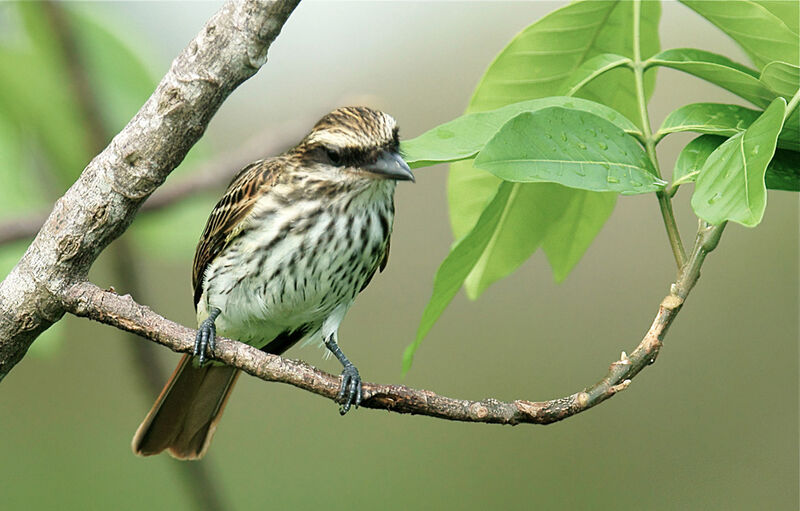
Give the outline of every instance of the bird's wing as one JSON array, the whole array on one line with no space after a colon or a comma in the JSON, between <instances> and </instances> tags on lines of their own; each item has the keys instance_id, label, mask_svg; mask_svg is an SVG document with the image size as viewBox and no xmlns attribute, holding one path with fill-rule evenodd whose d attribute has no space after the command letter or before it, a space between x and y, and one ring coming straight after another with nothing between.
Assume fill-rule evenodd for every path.
<instances>
[{"instance_id":1,"label":"bird's wing","mask_svg":"<svg viewBox=\"0 0 800 511\"><path fill-rule=\"evenodd\" d=\"M385 251L383 257L379 266L379 269L382 273L385 268L388 262L391 242L391 237L390 235L387 239L387 243Z\"/></svg>"},{"instance_id":2,"label":"bird's wing","mask_svg":"<svg viewBox=\"0 0 800 511\"><path fill-rule=\"evenodd\" d=\"M378 270L382 272L385 268L388 262L389 254L390 250L390 246L391 236L387 240L386 248L382 257L380 264L372 270L372 271L369 275L365 280L359 292L362 292L369 285L375 274Z\"/></svg>"},{"instance_id":3,"label":"bird's wing","mask_svg":"<svg viewBox=\"0 0 800 511\"><path fill-rule=\"evenodd\" d=\"M211 213L197 247L194 258L192 283L194 291L194 303L196 308L202 294L204 275L206 268L225 247L240 233L241 222L246 218L261 195L260 190L271 185L277 174L275 160L261 160L244 167L230 184L226 192L216 205Z\"/></svg>"}]
</instances>

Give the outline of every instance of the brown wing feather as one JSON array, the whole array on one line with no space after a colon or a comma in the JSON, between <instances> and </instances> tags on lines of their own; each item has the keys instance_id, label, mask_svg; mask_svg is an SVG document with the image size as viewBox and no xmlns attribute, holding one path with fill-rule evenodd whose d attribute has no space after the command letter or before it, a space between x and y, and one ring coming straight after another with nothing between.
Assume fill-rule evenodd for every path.
<instances>
[{"instance_id":1,"label":"brown wing feather","mask_svg":"<svg viewBox=\"0 0 800 511\"><path fill-rule=\"evenodd\" d=\"M391 242L391 237L390 237L388 238L387 239L387 243L385 251L381 262L379 268L382 273L388 262L389 255Z\"/></svg>"},{"instance_id":2,"label":"brown wing feather","mask_svg":"<svg viewBox=\"0 0 800 511\"><path fill-rule=\"evenodd\" d=\"M226 192L213 209L199 242L194 258L192 282L194 293L194 299L195 309L202 294L203 281L206 268L237 234L237 228L242 220L246 218L261 195L260 191L272 183L276 175L277 162L273 160L261 160L244 167L230 184Z\"/></svg>"},{"instance_id":3,"label":"brown wing feather","mask_svg":"<svg viewBox=\"0 0 800 511\"><path fill-rule=\"evenodd\" d=\"M374 269L370 275L365 279L364 283L359 291L362 292L369 285L375 274L378 269L382 272L385 268L388 262L389 255L390 249L390 243L391 239L390 236L387 240L387 244L381 261L378 268Z\"/></svg>"}]
</instances>

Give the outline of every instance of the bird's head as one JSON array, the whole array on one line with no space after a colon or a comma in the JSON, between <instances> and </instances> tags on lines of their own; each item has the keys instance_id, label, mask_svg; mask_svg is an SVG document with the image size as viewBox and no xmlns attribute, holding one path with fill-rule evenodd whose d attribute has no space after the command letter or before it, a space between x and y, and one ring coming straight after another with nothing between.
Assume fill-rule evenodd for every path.
<instances>
[{"instance_id":1,"label":"bird's head","mask_svg":"<svg viewBox=\"0 0 800 511\"><path fill-rule=\"evenodd\" d=\"M388 114L365 107L358 106L338 108L320 119L298 147L302 152L307 164L316 164L317 168L323 168L349 178L362 180L367 179L414 180L414 176L399 153L398 129L395 120Z\"/></svg>"}]
</instances>

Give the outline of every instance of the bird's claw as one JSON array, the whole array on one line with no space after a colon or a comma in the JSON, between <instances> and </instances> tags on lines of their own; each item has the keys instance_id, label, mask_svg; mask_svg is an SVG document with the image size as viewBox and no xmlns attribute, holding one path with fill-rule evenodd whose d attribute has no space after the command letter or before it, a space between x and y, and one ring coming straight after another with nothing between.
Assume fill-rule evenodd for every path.
<instances>
[{"instance_id":1,"label":"bird's claw","mask_svg":"<svg viewBox=\"0 0 800 511\"><path fill-rule=\"evenodd\" d=\"M197 359L198 364L201 366L207 361L206 355L207 351L213 354L216 347L216 328L214 320L215 319L209 318L202 322L197 331L194 347L193 354Z\"/></svg>"},{"instance_id":2,"label":"bird's claw","mask_svg":"<svg viewBox=\"0 0 800 511\"><path fill-rule=\"evenodd\" d=\"M360 406L362 399L362 381L358 371L354 365L350 364L345 366L342 372L342 381L340 390L337 396L337 400L340 404L339 410L341 415L346 414L353 405L356 409Z\"/></svg>"}]
</instances>

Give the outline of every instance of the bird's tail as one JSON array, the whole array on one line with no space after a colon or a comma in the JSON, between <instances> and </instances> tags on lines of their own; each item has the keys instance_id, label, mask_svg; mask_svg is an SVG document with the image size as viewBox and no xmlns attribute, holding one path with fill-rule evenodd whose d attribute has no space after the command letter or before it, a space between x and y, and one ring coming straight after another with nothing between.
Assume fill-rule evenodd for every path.
<instances>
[{"instance_id":1,"label":"bird's tail","mask_svg":"<svg viewBox=\"0 0 800 511\"><path fill-rule=\"evenodd\" d=\"M239 375L239 371L233 367L217 365L193 366L190 355L184 355L175 371L165 386L151 410L137 430L132 442L132 448L135 454L145 456L157 454L166 449L170 455L178 459L193 460L202 458L209 446L229 396Z\"/></svg>"}]
</instances>

